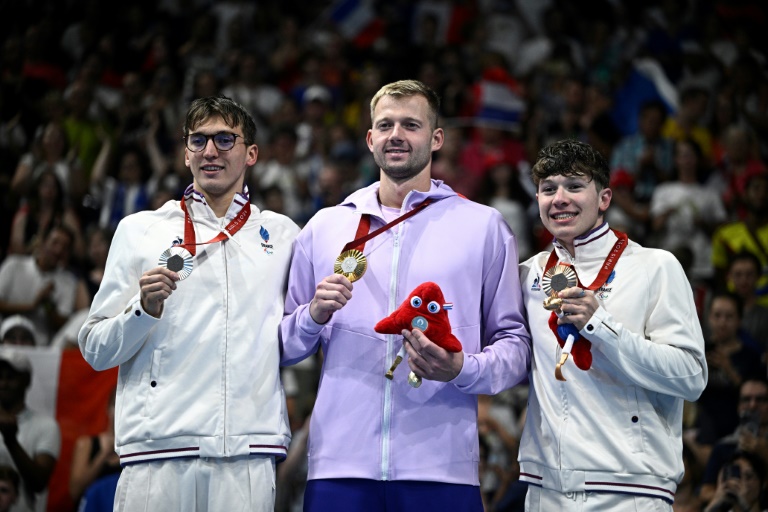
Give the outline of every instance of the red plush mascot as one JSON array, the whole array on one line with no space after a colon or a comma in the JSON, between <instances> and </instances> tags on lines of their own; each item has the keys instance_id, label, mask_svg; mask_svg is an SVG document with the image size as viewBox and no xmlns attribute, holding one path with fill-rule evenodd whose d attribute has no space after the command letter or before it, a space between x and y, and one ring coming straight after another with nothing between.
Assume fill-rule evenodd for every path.
<instances>
[{"instance_id":1,"label":"red plush mascot","mask_svg":"<svg viewBox=\"0 0 768 512\"><path fill-rule=\"evenodd\" d=\"M421 331L434 343L450 352L459 352L462 348L460 341L452 334L447 311L452 308L452 303L446 303L440 287L435 282L425 282L416 287L409 295L407 299L391 314L377 323L373 329L377 332L383 334L400 334L403 329L417 329Z\"/></svg>"}]
</instances>

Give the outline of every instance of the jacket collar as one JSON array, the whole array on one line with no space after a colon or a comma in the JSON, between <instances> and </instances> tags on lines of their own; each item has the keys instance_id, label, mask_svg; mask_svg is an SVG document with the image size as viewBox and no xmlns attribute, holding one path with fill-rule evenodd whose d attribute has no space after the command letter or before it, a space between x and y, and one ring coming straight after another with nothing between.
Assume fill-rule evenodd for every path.
<instances>
[{"instance_id":1,"label":"jacket collar","mask_svg":"<svg viewBox=\"0 0 768 512\"><path fill-rule=\"evenodd\" d=\"M616 241L617 237L610 228L606 221L603 224L579 237L574 240L574 253L572 257L565 248L554 239L553 244L558 256L561 261L582 261L596 257L603 258L608 255Z\"/></svg>"},{"instance_id":2,"label":"jacket collar","mask_svg":"<svg viewBox=\"0 0 768 512\"><path fill-rule=\"evenodd\" d=\"M217 223L218 220L215 214L206 202L204 195L200 192L194 189L194 185L190 184L184 192L184 199L191 217L199 221L206 219ZM242 208L249 200L249 191L247 185L244 184L242 192L236 193L225 215L226 221L230 221L238 215ZM251 204L252 214L258 210Z\"/></svg>"},{"instance_id":3,"label":"jacket collar","mask_svg":"<svg viewBox=\"0 0 768 512\"><path fill-rule=\"evenodd\" d=\"M358 190L349 195L340 205L354 208L356 212L382 217L381 206L378 197L380 182L376 182L366 187ZM427 199L431 199L434 201L457 195L451 188L442 181L433 179L431 182L430 190L426 192L414 191L409 192L404 201L401 211L404 213L412 209Z\"/></svg>"}]
</instances>

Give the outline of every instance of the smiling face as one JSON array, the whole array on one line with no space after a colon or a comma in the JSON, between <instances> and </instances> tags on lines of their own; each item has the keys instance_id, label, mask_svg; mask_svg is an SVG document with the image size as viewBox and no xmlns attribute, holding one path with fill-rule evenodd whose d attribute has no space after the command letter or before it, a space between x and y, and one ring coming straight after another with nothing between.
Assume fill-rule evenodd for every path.
<instances>
[{"instance_id":1,"label":"smiling face","mask_svg":"<svg viewBox=\"0 0 768 512\"><path fill-rule=\"evenodd\" d=\"M428 100L422 95L401 96L383 95L376 105L373 114L372 126L367 135L367 143L376 163L381 168L382 180L386 178L399 184L413 178L429 168L432 152L441 148L443 141L443 129L432 127L431 117Z\"/></svg>"},{"instance_id":2,"label":"smiling face","mask_svg":"<svg viewBox=\"0 0 768 512\"><path fill-rule=\"evenodd\" d=\"M244 176L246 169L256 163L258 154L258 147L254 144L246 145L241 128L228 126L221 117L214 116L191 129L190 133L200 134L210 136L220 132L225 132L239 135L234 146L230 151L222 151L217 149L212 139L208 139L205 147L202 151L194 152L185 147L185 163L192 173L194 180L194 188L202 193L211 206L224 205L224 211L216 214L225 212L235 194L243 189Z\"/></svg>"},{"instance_id":3,"label":"smiling face","mask_svg":"<svg viewBox=\"0 0 768 512\"><path fill-rule=\"evenodd\" d=\"M612 195L611 189L605 188L599 191L595 182L583 176L577 175L571 176L553 175L539 182L536 197L538 202L540 216L545 228L573 255L573 243L576 238L599 226L603 220L603 215L609 206Z\"/></svg>"}]
</instances>

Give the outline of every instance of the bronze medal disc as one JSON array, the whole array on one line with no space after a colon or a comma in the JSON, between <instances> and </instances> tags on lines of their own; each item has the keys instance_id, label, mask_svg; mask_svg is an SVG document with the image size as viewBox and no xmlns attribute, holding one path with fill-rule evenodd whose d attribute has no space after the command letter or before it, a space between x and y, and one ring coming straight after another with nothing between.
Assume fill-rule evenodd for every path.
<instances>
[{"instance_id":1,"label":"bronze medal disc","mask_svg":"<svg viewBox=\"0 0 768 512\"><path fill-rule=\"evenodd\" d=\"M563 265L557 265L546 271L542 279L542 286L543 290L547 296L551 296L567 288L576 286L578 283L578 279L576 273L571 266Z\"/></svg>"},{"instance_id":2,"label":"bronze medal disc","mask_svg":"<svg viewBox=\"0 0 768 512\"><path fill-rule=\"evenodd\" d=\"M352 282L356 281L363 276L367 268L367 261L365 256L360 251L353 249L341 253L337 258L334 264L334 273L344 275Z\"/></svg>"},{"instance_id":3,"label":"bronze medal disc","mask_svg":"<svg viewBox=\"0 0 768 512\"><path fill-rule=\"evenodd\" d=\"M184 247L174 246L164 251L161 255L159 259L158 265L169 269L179 275L181 281L190 275L193 269L193 257Z\"/></svg>"}]
</instances>

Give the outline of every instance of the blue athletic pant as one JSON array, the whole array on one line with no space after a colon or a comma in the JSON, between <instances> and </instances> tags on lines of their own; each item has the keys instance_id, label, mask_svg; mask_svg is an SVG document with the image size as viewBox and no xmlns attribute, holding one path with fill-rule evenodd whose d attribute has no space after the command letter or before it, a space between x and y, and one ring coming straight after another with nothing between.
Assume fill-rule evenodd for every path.
<instances>
[{"instance_id":1,"label":"blue athletic pant","mask_svg":"<svg viewBox=\"0 0 768 512\"><path fill-rule=\"evenodd\" d=\"M444 512L451 511L474 512L484 512L479 486L418 481L379 481L364 479L320 479L307 481L304 497L304 512Z\"/></svg>"}]
</instances>

